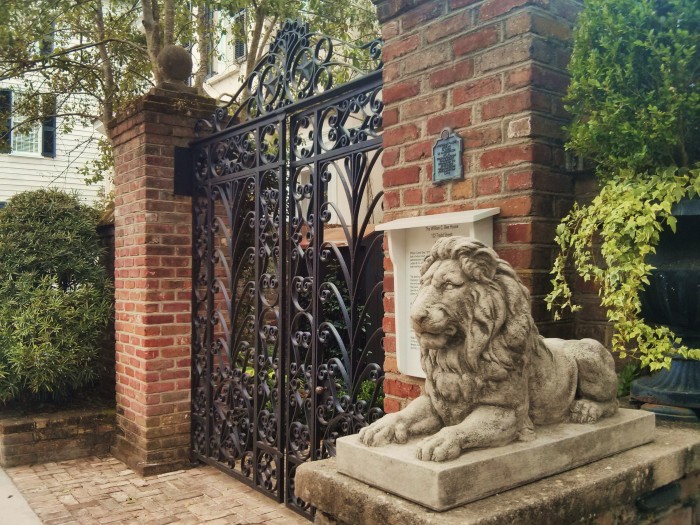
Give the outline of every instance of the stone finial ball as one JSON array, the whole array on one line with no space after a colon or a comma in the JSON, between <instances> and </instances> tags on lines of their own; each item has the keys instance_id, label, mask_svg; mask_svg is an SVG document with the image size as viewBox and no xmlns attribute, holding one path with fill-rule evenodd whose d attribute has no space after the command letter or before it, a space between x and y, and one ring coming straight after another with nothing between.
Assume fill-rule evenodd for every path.
<instances>
[{"instance_id":1,"label":"stone finial ball","mask_svg":"<svg viewBox=\"0 0 700 525\"><path fill-rule=\"evenodd\" d=\"M192 57L188 51L182 47L177 45L166 45L160 52L157 57L158 65L166 81L185 82L192 73L193 65Z\"/></svg>"}]
</instances>

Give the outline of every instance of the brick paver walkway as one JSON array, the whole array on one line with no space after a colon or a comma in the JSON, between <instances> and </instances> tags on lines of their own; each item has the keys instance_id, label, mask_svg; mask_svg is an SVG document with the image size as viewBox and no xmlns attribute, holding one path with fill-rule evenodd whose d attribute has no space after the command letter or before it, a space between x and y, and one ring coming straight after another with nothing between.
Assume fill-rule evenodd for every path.
<instances>
[{"instance_id":1,"label":"brick paver walkway","mask_svg":"<svg viewBox=\"0 0 700 525\"><path fill-rule=\"evenodd\" d=\"M201 524L232 524L309 525L304 518L256 491L209 466L142 478L112 457L101 458L91 457L55 463L9 468L5 470L45 525L104 524Z\"/></svg>"}]
</instances>

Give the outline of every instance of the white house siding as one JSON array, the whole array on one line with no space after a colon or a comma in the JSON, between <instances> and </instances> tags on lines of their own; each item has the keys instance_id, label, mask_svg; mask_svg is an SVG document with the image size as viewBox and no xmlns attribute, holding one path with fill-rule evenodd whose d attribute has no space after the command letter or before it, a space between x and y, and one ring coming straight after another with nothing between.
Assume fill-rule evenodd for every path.
<instances>
[{"instance_id":1,"label":"white house siding","mask_svg":"<svg viewBox=\"0 0 700 525\"><path fill-rule=\"evenodd\" d=\"M245 43L243 56L235 57L236 39L232 29L235 18L223 17L220 13L215 13L216 24L220 24L225 32L219 36L215 43L215 51L211 57L212 76L207 79L204 85L205 92L211 97L218 100L222 96L230 96L236 93L242 84L244 67L248 48L248 42ZM195 61L195 71L198 66L197 61L198 53L196 43L192 53Z\"/></svg>"},{"instance_id":2,"label":"white house siding","mask_svg":"<svg viewBox=\"0 0 700 525\"><path fill-rule=\"evenodd\" d=\"M61 133L61 120L57 119L56 154L54 158L44 157L39 154L18 153L0 154L0 202L5 202L16 193L23 191L51 187L59 188L68 191L76 190L84 202L93 203L98 197L103 183L88 185L77 170L98 155L96 143L99 133L91 127L86 127L76 124L70 133ZM21 89L21 81L11 80L0 83L0 89ZM91 136L96 140L90 141Z\"/></svg>"},{"instance_id":3,"label":"white house siding","mask_svg":"<svg viewBox=\"0 0 700 525\"><path fill-rule=\"evenodd\" d=\"M88 203L94 202L98 196L101 184L86 185L84 178L76 171L88 161L96 157L98 151L93 143L86 143L92 135L98 136L93 129L77 127L69 134L57 133L56 144L56 158L47 158L40 155L22 154L0 154L0 202L5 202L14 194L23 191L50 187L54 187L69 191L76 190L84 201Z\"/></svg>"}]
</instances>

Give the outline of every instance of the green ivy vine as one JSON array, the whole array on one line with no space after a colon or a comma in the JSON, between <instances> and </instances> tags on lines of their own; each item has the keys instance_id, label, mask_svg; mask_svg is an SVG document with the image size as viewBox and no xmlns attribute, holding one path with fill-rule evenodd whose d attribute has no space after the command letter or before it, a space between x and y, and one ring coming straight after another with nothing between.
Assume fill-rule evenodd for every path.
<instances>
[{"instance_id":1,"label":"green ivy vine","mask_svg":"<svg viewBox=\"0 0 700 525\"><path fill-rule=\"evenodd\" d=\"M661 232L666 225L675 232L676 218L671 214L672 206L682 199L700 194L700 169L668 168L642 178L632 171L621 171L616 178L606 183L589 205L576 205L557 228L556 241L561 249L552 268L554 289L546 299L548 309L555 309L555 318L559 318L561 309L576 311L581 307L574 303L572 290L567 280L567 264L569 260L584 281L593 281L598 285L601 302L614 329L612 347L623 358L629 354L639 358L642 366L648 366L652 370L670 366L671 355L675 353L688 357L700 359L700 350L687 349L666 326L650 326L640 317L641 305L639 293L643 286L649 284L648 276L653 268L644 258L654 253Z\"/></svg>"}]
</instances>

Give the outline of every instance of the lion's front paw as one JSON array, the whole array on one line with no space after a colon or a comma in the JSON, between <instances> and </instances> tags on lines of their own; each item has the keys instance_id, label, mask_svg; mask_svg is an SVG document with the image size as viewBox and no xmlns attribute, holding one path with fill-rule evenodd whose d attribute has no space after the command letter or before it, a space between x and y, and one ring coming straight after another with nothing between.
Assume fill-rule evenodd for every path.
<instances>
[{"instance_id":1,"label":"lion's front paw","mask_svg":"<svg viewBox=\"0 0 700 525\"><path fill-rule=\"evenodd\" d=\"M425 440L419 445L416 455L418 459L425 461L434 461L438 462L445 461L457 458L461 453L461 440L458 432L452 428L446 427L433 436Z\"/></svg>"},{"instance_id":2,"label":"lion's front paw","mask_svg":"<svg viewBox=\"0 0 700 525\"><path fill-rule=\"evenodd\" d=\"M599 420L603 415L603 410L599 404L593 401L581 399L573 402L570 409L572 421L578 423L593 423Z\"/></svg>"},{"instance_id":3,"label":"lion's front paw","mask_svg":"<svg viewBox=\"0 0 700 525\"><path fill-rule=\"evenodd\" d=\"M381 446L393 443L404 444L408 438L408 431L407 427L396 414L389 414L367 427L360 430L359 437L360 442L367 446Z\"/></svg>"}]
</instances>

